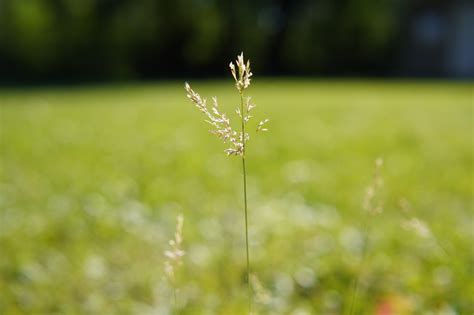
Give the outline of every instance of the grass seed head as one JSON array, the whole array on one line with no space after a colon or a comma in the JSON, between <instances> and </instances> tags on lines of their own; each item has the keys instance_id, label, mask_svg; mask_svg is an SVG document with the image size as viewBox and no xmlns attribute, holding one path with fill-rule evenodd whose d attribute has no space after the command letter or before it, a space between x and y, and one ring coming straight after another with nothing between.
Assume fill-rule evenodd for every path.
<instances>
[{"instance_id":1,"label":"grass seed head","mask_svg":"<svg viewBox=\"0 0 474 315\"><path fill-rule=\"evenodd\" d=\"M165 273L169 279L174 281L175 275L175 271L176 267L182 264L182 259L186 252L182 249L182 245L183 239L182 232L184 220L183 214L179 214L177 220L176 229L174 239L169 241L170 249L164 251L164 255L166 259L164 265Z\"/></svg>"},{"instance_id":2,"label":"grass seed head","mask_svg":"<svg viewBox=\"0 0 474 315\"><path fill-rule=\"evenodd\" d=\"M225 144L229 144L228 148L223 151L228 155L232 155L244 157L245 153L246 142L250 140L250 136L247 132L235 130L232 126L230 120L226 114L220 110L216 96L212 98L213 102L211 108L208 108L206 99L201 97L198 93L193 90L187 82L185 84L186 95L192 102L206 117L205 121L215 128L209 131L219 137ZM250 86L250 80L252 74L249 61L244 61L243 52L237 58L235 65L231 62L229 66L237 88L240 94L243 104L235 110L243 125L247 125L253 116L249 114L256 106L252 101L250 97L243 98L244 90ZM266 131L268 130L264 125L270 120L266 119L261 121L256 128L257 131Z\"/></svg>"},{"instance_id":3,"label":"grass seed head","mask_svg":"<svg viewBox=\"0 0 474 315\"><path fill-rule=\"evenodd\" d=\"M420 237L423 238L430 238L432 234L431 235L431 231L428 226L425 222L415 217L414 217L404 221L401 226L407 230L408 230L412 231Z\"/></svg>"},{"instance_id":4,"label":"grass seed head","mask_svg":"<svg viewBox=\"0 0 474 315\"><path fill-rule=\"evenodd\" d=\"M375 162L374 173L372 183L366 188L366 192L364 196L363 205L364 210L371 214L379 214L382 212L383 208L382 202L376 200L378 195L383 184L383 180L381 174L381 169L383 165L383 158L377 158Z\"/></svg>"}]
</instances>

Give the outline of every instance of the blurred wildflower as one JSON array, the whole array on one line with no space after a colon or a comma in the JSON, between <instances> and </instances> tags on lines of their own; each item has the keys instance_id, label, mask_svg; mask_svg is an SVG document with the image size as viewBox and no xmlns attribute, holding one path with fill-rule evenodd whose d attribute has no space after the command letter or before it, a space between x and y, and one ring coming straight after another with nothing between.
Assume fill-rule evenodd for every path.
<instances>
[{"instance_id":1,"label":"blurred wildflower","mask_svg":"<svg viewBox=\"0 0 474 315\"><path fill-rule=\"evenodd\" d=\"M250 277L250 281L252 286L253 291L255 295L255 299L257 303L266 305L270 303L272 298L270 292L263 286L258 277L255 273L252 273Z\"/></svg>"},{"instance_id":2,"label":"blurred wildflower","mask_svg":"<svg viewBox=\"0 0 474 315\"><path fill-rule=\"evenodd\" d=\"M304 267L297 270L294 276L296 283L300 286L305 289L309 289L313 287L315 285L316 281L316 276L314 272L311 268Z\"/></svg>"},{"instance_id":3,"label":"blurred wildflower","mask_svg":"<svg viewBox=\"0 0 474 315\"><path fill-rule=\"evenodd\" d=\"M179 214L177 218L177 221L175 234L175 238L169 241L170 249L163 252L166 258L164 265L165 273L172 283L174 284L175 280L175 273L176 267L182 264L182 258L185 254L185 252L182 248L182 240L183 242L182 233L183 222L184 220L183 215Z\"/></svg>"},{"instance_id":4,"label":"blurred wildflower","mask_svg":"<svg viewBox=\"0 0 474 315\"><path fill-rule=\"evenodd\" d=\"M401 224L404 229L409 230L413 232L419 236L423 238L430 238L432 235L431 231L427 224L422 220L416 217L407 217L412 211L410 202L406 199L402 197L399 202L400 209L402 210L402 214L405 218Z\"/></svg>"},{"instance_id":5,"label":"blurred wildflower","mask_svg":"<svg viewBox=\"0 0 474 315\"><path fill-rule=\"evenodd\" d=\"M431 236L431 232L429 228L425 222L417 218L413 217L414 218L407 219L402 223L402 227L406 229L414 232L419 236L423 238L430 238Z\"/></svg>"},{"instance_id":6,"label":"blurred wildflower","mask_svg":"<svg viewBox=\"0 0 474 315\"><path fill-rule=\"evenodd\" d=\"M88 278L96 280L103 277L105 274L107 270L107 268L103 258L99 256L95 255L92 255L87 258L84 264L84 272L85 274Z\"/></svg>"},{"instance_id":7,"label":"blurred wildflower","mask_svg":"<svg viewBox=\"0 0 474 315\"><path fill-rule=\"evenodd\" d=\"M399 203L404 218L401 223L401 226L405 229L410 231L414 233L418 236L426 240L430 241L432 246L436 249L438 254L443 258L449 258L449 256L444 248L441 244L436 236L432 231L429 225L424 221L417 217L411 215L412 210L409 201L403 198L402 198Z\"/></svg>"},{"instance_id":8,"label":"blurred wildflower","mask_svg":"<svg viewBox=\"0 0 474 315\"><path fill-rule=\"evenodd\" d=\"M408 315L413 314L413 304L411 300L406 297L398 295L392 295L382 299L376 306L375 311L375 315Z\"/></svg>"},{"instance_id":9,"label":"blurred wildflower","mask_svg":"<svg viewBox=\"0 0 474 315\"><path fill-rule=\"evenodd\" d=\"M374 173L372 183L366 188L366 192L364 196L363 205L364 210L371 214L378 214L382 212L383 206L381 201L376 201L377 194L378 194L383 184L383 180L381 176L381 170L383 163L383 158L377 158L375 164Z\"/></svg>"}]
</instances>

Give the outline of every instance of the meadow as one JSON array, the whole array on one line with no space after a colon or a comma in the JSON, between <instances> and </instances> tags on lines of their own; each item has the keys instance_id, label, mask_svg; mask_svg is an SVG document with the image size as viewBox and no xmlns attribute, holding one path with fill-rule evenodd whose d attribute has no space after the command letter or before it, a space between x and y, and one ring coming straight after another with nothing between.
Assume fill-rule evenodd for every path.
<instances>
[{"instance_id":1,"label":"meadow","mask_svg":"<svg viewBox=\"0 0 474 315\"><path fill-rule=\"evenodd\" d=\"M245 247L241 165L239 158L224 155L225 146L207 132L209 127L185 96L184 82L159 82L155 83L80 87L13 88L0 90L1 139L0 212L0 314L170 314L173 294L163 272L164 253L174 232L177 214L184 214L183 243L186 254L177 273L179 314L246 314ZM412 81L344 81L255 79L249 92L257 106L256 119L269 117L268 132L250 139L247 156L250 251L251 268L263 286L254 295L255 314L348 314L348 305L354 302L354 314L474 314L473 132L474 86L470 82ZM197 81L192 85L205 97L217 96L228 113L240 102L230 79L223 81ZM383 158L383 185L377 198L383 203L383 213L371 217L361 209L366 187L371 183L376 158ZM426 229L407 229L407 220L417 217ZM360 291L353 302L352 282L360 277ZM362 253L367 244L367 257Z\"/></svg>"}]
</instances>

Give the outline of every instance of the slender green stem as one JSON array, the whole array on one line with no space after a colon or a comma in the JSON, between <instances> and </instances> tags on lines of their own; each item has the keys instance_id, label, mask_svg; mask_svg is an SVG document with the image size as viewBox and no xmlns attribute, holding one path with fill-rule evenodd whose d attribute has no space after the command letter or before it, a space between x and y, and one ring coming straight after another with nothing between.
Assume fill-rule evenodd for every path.
<instances>
[{"instance_id":1,"label":"slender green stem","mask_svg":"<svg viewBox=\"0 0 474 315\"><path fill-rule=\"evenodd\" d=\"M177 297L177 290L176 283L176 279L173 275L173 281L172 279L173 284L173 288L174 302L173 312L172 313L176 315L178 314Z\"/></svg>"},{"instance_id":2,"label":"slender green stem","mask_svg":"<svg viewBox=\"0 0 474 315\"><path fill-rule=\"evenodd\" d=\"M177 314L177 299L176 288L174 288L174 302L175 314Z\"/></svg>"},{"instance_id":3,"label":"slender green stem","mask_svg":"<svg viewBox=\"0 0 474 315\"><path fill-rule=\"evenodd\" d=\"M246 181L246 173L245 162L245 158L243 157L242 159L244 179L244 193L245 215L245 223L246 245L246 252L247 274L247 281L249 300L249 315L251 312L252 296L250 280L250 268L249 251L248 230L248 219L247 202Z\"/></svg>"},{"instance_id":4,"label":"slender green stem","mask_svg":"<svg viewBox=\"0 0 474 315\"><path fill-rule=\"evenodd\" d=\"M244 119L245 115L243 102L244 103L243 93L240 93L241 103L241 123L242 135L243 153L242 158L243 180L244 206L245 214L245 225L246 247L246 252L247 274L248 298L248 303L249 315L251 314L252 298L251 286L250 281L250 267L249 252L248 229L248 219L247 196L247 192L246 173L245 152L246 154L245 123Z\"/></svg>"},{"instance_id":5,"label":"slender green stem","mask_svg":"<svg viewBox=\"0 0 474 315\"><path fill-rule=\"evenodd\" d=\"M368 257L368 250L364 248L363 257L360 266L358 274L353 283L352 290L350 308L349 314L351 315L353 314L357 314L357 305L360 286L361 277L362 277L364 270L364 266ZM368 237L366 241L368 242Z\"/></svg>"},{"instance_id":6,"label":"slender green stem","mask_svg":"<svg viewBox=\"0 0 474 315\"><path fill-rule=\"evenodd\" d=\"M357 314L357 305L360 286L360 282L366 266L369 254L369 250L370 232L369 225L370 217L366 217L362 230L363 235L365 235L365 241L363 245L362 254L362 259L359 265L358 271L357 275L353 281L351 292L351 298L349 311L349 315Z\"/></svg>"}]
</instances>

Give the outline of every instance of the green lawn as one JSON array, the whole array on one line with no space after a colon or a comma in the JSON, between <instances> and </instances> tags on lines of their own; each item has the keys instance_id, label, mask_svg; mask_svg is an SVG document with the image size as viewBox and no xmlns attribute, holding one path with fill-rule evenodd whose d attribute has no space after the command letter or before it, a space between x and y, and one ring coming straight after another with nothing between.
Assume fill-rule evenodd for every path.
<instances>
[{"instance_id":1,"label":"green lawn","mask_svg":"<svg viewBox=\"0 0 474 315\"><path fill-rule=\"evenodd\" d=\"M182 82L118 86L0 90L1 121L0 228L0 314L169 314L173 294L163 272L164 251L173 235L176 215L184 213L184 245L187 253L178 274L178 302L181 314L246 314L245 245L241 166L239 158L225 156L221 142L209 133L202 116L186 98ZM473 83L359 81L255 80L250 91L254 101L256 119L270 117L269 133L252 135L248 148L250 251L251 266L270 295L266 300L255 298L254 309L260 314L341 314L348 311L353 295L350 287L356 275L360 276L359 293L353 304L357 314L375 314L383 308L392 308L392 314L470 314L474 313L473 132ZM361 207L366 186L371 183L375 158L382 156L384 185L379 196L385 209L379 216L368 216ZM232 81L220 82L193 82L194 89L209 98L215 94L229 113L240 103ZM405 219L413 216L425 221L432 233L424 238L401 226ZM409 211L401 211L400 200L410 203ZM363 259L364 242L368 234L368 255Z\"/></svg>"}]
</instances>

